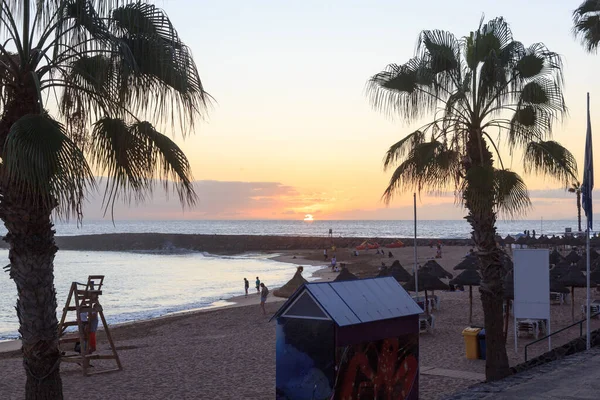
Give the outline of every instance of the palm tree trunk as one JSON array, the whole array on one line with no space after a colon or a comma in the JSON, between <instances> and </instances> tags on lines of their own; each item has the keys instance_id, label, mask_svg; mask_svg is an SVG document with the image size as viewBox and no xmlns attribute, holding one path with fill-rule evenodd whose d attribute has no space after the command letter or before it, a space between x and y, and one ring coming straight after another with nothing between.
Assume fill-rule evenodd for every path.
<instances>
[{"instance_id":1,"label":"palm tree trunk","mask_svg":"<svg viewBox=\"0 0 600 400\"><path fill-rule=\"evenodd\" d=\"M473 299L472 286L469 286L469 297L470 305L469 320L469 324L472 324L473 306Z\"/></svg>"},{"instance_id":2,"label":"palm tree trunk","mask_svg":"<svg viewBox=\"0 0 600 400\"><path fill-rule=\"evenodd\" d=\"M578 220L578 229L580 233L582 231L581 222L581 191L579 190L577 190L576 195L577 202Z\"/></svg>"},{"instance_id":3,"label":"palm tree trunk","mask_svg":"<svg viewBox=\"0 0 600 400\"><path fill-rule=\"evenodd\" d=\"M23 363L27 378L25 391L27 400L55 400L63 398L60 370L60 354L58 342L56 309L57 305L54 285L53 262L57 247L55 246L53 225L51 221L51 210L43 209L31 199L28 200L22 196L15 196L5 189L0 204L0 215L9 233L3 238L9 245L10 276L16 283L18 295L16 308L20 326L19 331L22 337Z\"/></svg>"},{"instance_id":4,"label":"palm tree trunk","mask_svg":"<svg viewBox=\"0 0 600 400\"><path fill-rule=\"evenodd\" d=\"M491 381L502 379L510 374L509 366L503 331L503 322L504 278L506 274L495 239L496 235L496 218L494 197L489 194L494 193L493 161L492 156L485 143L480 132L472 130L469 134L467 145L467 159L464 163L466 175L466 187L463 193L465 206L468 211L466 218L472 228L472 239L478 250L477 254L480 261L481 281L480 290L484 316L484 325L486 332L486 380Z\"/></svg>"}]
</instances>

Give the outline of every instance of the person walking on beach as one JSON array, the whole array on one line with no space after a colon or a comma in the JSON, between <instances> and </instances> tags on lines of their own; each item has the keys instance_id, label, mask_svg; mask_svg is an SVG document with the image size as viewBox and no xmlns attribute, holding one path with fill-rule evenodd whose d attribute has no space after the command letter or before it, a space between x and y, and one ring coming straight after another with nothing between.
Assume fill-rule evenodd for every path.
<instances>
[{"instance_id":1,"label":"person walking on beach","mask_svg":"<svg viewBox=\"0 0 600 400\"><path fill-rule=\"evenodd\" d=\"M245 277L244 279L245 295L246 298L248 295L249 286L249 282Z\"/></svg>"},{"instance_id":2,"label":"person walking on beach","mask_svg":"<svg viewBox=\"0 0 600 400\"><path fill-rule=\"evenodd\" d=\"M256 283L255 281L257 293L260 293L260 287L261 283L258 276L256 278Z\"/></svg>"},{"instance_id":3,"label":"person walking on beach","mask_svg":"<svg viewBox=\"0 0 600 400\"><path fill-rule=\"evenodd\" d=\"M261 292L261 298L260 305L264 315L266 315L265 304L269 291L265 284L264 283L260 283L260 287L262 288L260 294Z\"/></svg>"},{"instance_id":4,"label":"person walking on beach","mask_svg":"<svg viewBox=\"0 0 600 400\"><path fill-rule=\"evenodd\" d=\"M327 260L328 258L327 249L325 248L323 253L324 257L324 260Z\"/></svg>"},{"instance_id":5,"label":"person walking on beach","mask_svg":"<svg viewBox=\"0 0 600 400\"><path fill-rule=\"evenodd\" d=\"M331 260L331 266L333 272L336 266L337 260L335 255L334 255Z\"/></svg>"}]
</instances>

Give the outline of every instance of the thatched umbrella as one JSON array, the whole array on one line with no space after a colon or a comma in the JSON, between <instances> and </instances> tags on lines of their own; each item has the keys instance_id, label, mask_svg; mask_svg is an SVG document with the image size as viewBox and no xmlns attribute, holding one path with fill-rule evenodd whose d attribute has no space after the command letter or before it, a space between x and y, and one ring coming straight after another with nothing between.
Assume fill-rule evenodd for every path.
<instances>
[{"instance_id":1,"label":"thatched umbrella","mask_svg":"<svg viewBox=\"0 0 600 400\"><path fill-rule=\"evenodd\" d=\"M289 281L284 285L280 288L273 291L273 295L279 297L288 298L302 285L308 282L302 276L303 267L299 266L296 272L290 281Z\"/></svg>"},{"instance_id":2,"label":"thatched umbrella","mask_svg":"<svg viewBox=\"0 0 600 400\"><path fill-rule=\"evenodd\" d=\"M587 267L587 256L586 252L584 252L581 257L581 258L577 263L577 265L581 271L586 271ZM591 250L590 253L590 269L593 269L594 261L595 263L600 255L594 250Z\"/></svg>"},{"instance_id":3,"label":"thatched umbrella","mask_svg":"<svg viewBox=\"0 0 600 400\"><path fill-rule=\"evenodd\" d=\"M414 274L411 278L407 283L403 285L405 290L414 292L421 291L425 291L425 310L426 314L429 314L428 303L428 297L427 290L448 290L449 286L444 283L436 277L426 271L418 271L418 289L415 284L415 279Z\"/></svg>"},{"instance_id":4,"label":"thatched umbrella","mask_svg":"<svg viewBox=\"0 0 600 400\"><path fill-rule=\"evenodd\" d=\"M400 263L396 260L389 269L389 271L390 275L394 277L398 282L407 282L411 279L412 275L403 268Z\"/></svg>"},{"instance_id":5,"label":"thatched umbrella","mask_svg":"<svg viewBox=\"0 0 600 400\"><path fill-rule=\"evenodd\" d=\"M590 272L590 282L596 284L596 285L600 285L600 268L595 268L594 270Z\"/></svg>"},{"instance_id":6,"label":"thatched umbrella","mask_svg":"<svg viewBox=\"0 0 600 400\"><path fill-rule=\"evenodd\" d=\"M504 238L504 241L505 243L510 245L515 243L515 239L512 236L508 235Z\"/></svg>"},{"instance_id":7,"label":"thatched umbrella","mask_svg":"<svg viewBox=\"0 0 600 400\"><path fill-rule=\"evenodd\" d=\"M586 276L576 267L570 267L567 273L562 276L559 280L563 285L571 287L572 303L572 319L574 322L574 307L575 303L574 298L574 287L587 287Z\"/></svg>"},{"instance_id":8,"label":"thatched umbrella","mask_svg":"<svg viewBox=\"0 0 600 400\"><path fill-rule=\"evenodd\" d=\"M550 270L550 278L558 280L559 279L563 276L567 274L570 268L570 267L569 263L565 261L561 261L551 269Z\"/></svg>"},{"instance_id":9,"label":"thatched umbrella","mask_svg":"<svg viewBox=\"0 0 600 400\"><path fill-rule=\"evenodd\" d=\"M560 254L556 248L550 253L549 258L549 263L553 265L555 265L564 260L564 257Z\"/></svg>"},{"instance_id":10,"label":"thatched umbrella","mask_svg":"<svg viewBox=\"0 0 600 400\"><path fill-rule=\"evenodd\" d=\"M516 241L515 243L521 246L526 245L528 241L527 237L525 236L520 236Z\"/></svg>"},{"instance_id":11,"label":"thatched umbrella","mask_svg":"<svg viewBox=\"0 0 600 400\"><path fill-rule=\"evenodd\" d=\"M452 269L455 270L475 269L479 269L480 264L479 261L478 257L473 255L468 255Z\"/></svg>"},{"instance_id":12,"label":"thatched umbrella","mask_svg":"<svg viewBox=\"0 0 600 400\"><path fill-rule=\"evenodd\" d=\"M551 279L550 282L550 292L557 293L561 293L566 294L570 293L570 291L561 281L553 279Z\"/></svg>"},{"instance_id":13,"label":"thatched umbrella","mask_svg":"<svg viewBox=\"0 0 600 400\"><path fill-rule=\"evenodd\" d=\"M344 266L345 267L342 267L340 272L336 278L334 280L335 282L356 280L359 278L353 274Z\"/></svg>"},{"instance_id":14,"label":"thatched umbrella","mask_svg":"<svg viewBox=\"0 0 600 400\"><path fill-rule=\"evenodd\" d=\"M571 251L565 258L570 264L574 264L578 262L582 257L578 255L576 251L575 250L571 250Z\"/></svg>"},{"instance_id":15,"label":"thatched umbrella","mask_svg":"<svg viewBox=\"0 0 600 400\"><path fill-rule=\"evenodd\" d=\"M500 257L502 263L506 271L509 271L513 269L514 268L514 264L511 258L506 252L502 251Z\"/></svg>"},{"instance_id":16,"label":"thatched umbrella","mask_svg":"<svg viewBox=\"0 0 600 400\"><path fill-rule=\"evenodd\" d=\"M453 275L444 269L439 263L434 260L429 260L423 265L422 269L441 279L452 279Z\"/></svg>"},{"instance_id":17,"label":"thatched umbrella","mask_svg":"<svg viewBox=\"0 0 600 400\"><path fill-rule=\"evenodd\" d=\"M469 311L469 323L472 324L472 315L473 311L472 308L473 300L472 287L480 285L481 278L479 272L475 269L467 269L462 272L454 279L450 280L450 284L457 285L468 285L469 287L470 313Z\"/></svg>"}]
</instances>

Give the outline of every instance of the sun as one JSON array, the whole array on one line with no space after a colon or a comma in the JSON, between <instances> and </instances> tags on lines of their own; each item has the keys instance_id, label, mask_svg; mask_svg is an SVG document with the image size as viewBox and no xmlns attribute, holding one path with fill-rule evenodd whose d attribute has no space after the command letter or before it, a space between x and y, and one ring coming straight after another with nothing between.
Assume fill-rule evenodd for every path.
<instances>
[{"instance_id":1,"label":"sun","mask_svg":"<svg viewBox=\"0 0 600 400\"><path fill-rule=\"evenodd\" d=\"M312 215L310 214L306 214L304 218L304 221L313 221L314 219Z\"/></svg>"}]
</instances>

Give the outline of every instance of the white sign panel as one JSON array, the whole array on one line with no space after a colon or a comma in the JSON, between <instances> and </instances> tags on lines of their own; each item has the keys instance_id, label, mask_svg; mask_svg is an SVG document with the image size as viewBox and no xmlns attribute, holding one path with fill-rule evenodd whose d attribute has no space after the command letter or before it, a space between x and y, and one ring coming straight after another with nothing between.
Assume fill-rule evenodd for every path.
<instances>
[{"instance_id":1,"label":"white sign panel","mask_svg":"<svg viewBox=\"0 0 600 400\"><path fill-rule=\"evenodd\" d=\"M550 320L550 290L549 267L549 250L545 249L516 249L513 251L514 271L514 317L521 319L539 319Z\"/></svg>"}]
</instances>

